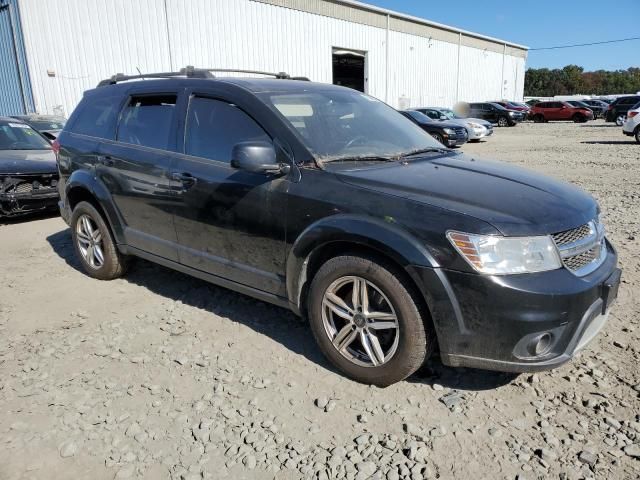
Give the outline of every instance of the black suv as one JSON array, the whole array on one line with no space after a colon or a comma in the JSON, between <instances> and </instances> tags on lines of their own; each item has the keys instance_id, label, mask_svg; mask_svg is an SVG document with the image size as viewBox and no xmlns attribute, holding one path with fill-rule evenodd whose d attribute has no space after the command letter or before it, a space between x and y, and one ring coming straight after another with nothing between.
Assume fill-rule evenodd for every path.
<instances>
[{"instance_id":1,"label":"black suv","mask_svg":"<svg viewBox=\"0 0 640 480\"><path fill-rule=\"evenodd\" d=\"M473 103L469 104L469 110L468 117L480 118L496 124L501 127L513 126L522 121L525 120L525 112L508 109L496 103L488 102L482 103Z\"/></svg>"},{"instance_id":2,"label":"black suv","mask_svg":"<svg viewBox=\"0 0 640 480\"><path fill-rule=\"evenodd\" d=\"M437 346L444 364L514 371L549 369L567 361L603 327L620 281L616 252L605 237L596 201L578 188L505 164L472 158L447 149L394 109L375 98L347 88L298 80L251 78L211 78L209 71L189 69L185 72L158 74L167 78L129 81L138 77L117 76L86 93L57 140L62 216L70 224L74 248L85 271L94 278L109 280L124 274L130 256L140 257L304 314L323 353L338 368L355 380L384 386L403 379L420 367Z\"/></svg>"},{"instance_id":3,"label":"black suv","mask_svg":"<svg viewBox=\"0 0 640 480\"><path fill-rule=\"evenodd\" d=\"M605 118L607 122L615 122L621 126L627 113L636 103L640 102L640 95L632 95L630 96L617 97L609 106Z\"/></svg>"},{"instance_id":4,"label":"black suv","mask_svg":"<svg viewBox=\"0 0 640 480\"><path fill-rule=\"evenodd\" d=\"M460 146L468 141L468 134L465 127L451 123L445 122L437 122L431 119L423 113L415 110L405 110L399 112L416 124L440 143L448 147Z\"/></svg>"}]
</instances>

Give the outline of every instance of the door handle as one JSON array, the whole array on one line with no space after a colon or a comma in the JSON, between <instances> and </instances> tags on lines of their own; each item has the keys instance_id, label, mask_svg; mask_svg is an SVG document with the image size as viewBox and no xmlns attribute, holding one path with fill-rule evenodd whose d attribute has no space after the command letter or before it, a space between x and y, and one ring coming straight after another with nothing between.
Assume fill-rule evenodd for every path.
<instances>
[{"instance_id":1,"label":"door handle","mask_svg":"<svg viewBox=\"0 0 640 480\"><path fill-rule=\"evenodd\" d=\"M113 166L115 162L114 162L113 158L109 156L99 155L97 157L97 162L106 166Z\"/></svg>"},{"instance_id":2,"label":"door handle","mask_svg":"<svg viewBox=\"0 0 640 480\"><path fill-rule=\"evenodd\" d=\"M191 187L197 183L197 178L191 174L187 172L173 172L170 174L170 178L175 181L182 183L183 187L187 189Z\"/></svg>"}]
</instances>

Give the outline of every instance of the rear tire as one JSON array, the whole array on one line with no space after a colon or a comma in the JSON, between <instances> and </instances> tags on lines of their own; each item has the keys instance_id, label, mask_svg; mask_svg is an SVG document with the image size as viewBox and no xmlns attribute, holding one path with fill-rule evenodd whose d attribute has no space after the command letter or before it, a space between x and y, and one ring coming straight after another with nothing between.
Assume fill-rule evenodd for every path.
<instances>
[{"instance_id":1,"label":"rear tire","mask_svg":"<svg viewBox=\"0 0 640 480\"><path fill-rule=\"evenodd\" d=\"M73 242L76 254L85 272L91 277L102 280L110 280L120 277L125 273L128 263L128 259L118 251L108 226L100 213L91 203L83 201L77 204L73 211L70 223Z\"/></svg>"},{"instance_id":2,"label":"rear tire","mask_svg":"<svg viewBox=\"0 0 640 480\"><path fill-rule=\"evenodd\" d=\"M625 116L623 115L618 115L615 120L615 122L617 126L621 126L624 124L624 120Z\"/></svg>"},{"instance_id":3,"label":"rear tire","mask_svg":"<svg viewBox=\"0 0 640 480\"><path fill-rule=\"evenodd\" d=\"M640 143L640 127L636 127L635 134L635 139L637 143Z\"/></svg>"},{"instance_id":4,"label":"rear tire","mask_svg":"<svg viewBox=\"0 0 640 480\"><path fill-rule=\"evenodd\" d=\"M346 255L330 259L322 266L313 279L308 295L308 314L312 332L323 354L336 368L355 381L384 387L405 379L419 368L434 350L435 338L428 313L424 312L412 289L404 280L400 270L391 265L366 257ZM362 292L362 284L367 296L352 292ZM387 326L379 325L379 320ZM372 334L377 339L369 339ZM360 298L369 299L363 302ZM394 327L388 326L396 322Z\"/></svg>"}]
</instances>

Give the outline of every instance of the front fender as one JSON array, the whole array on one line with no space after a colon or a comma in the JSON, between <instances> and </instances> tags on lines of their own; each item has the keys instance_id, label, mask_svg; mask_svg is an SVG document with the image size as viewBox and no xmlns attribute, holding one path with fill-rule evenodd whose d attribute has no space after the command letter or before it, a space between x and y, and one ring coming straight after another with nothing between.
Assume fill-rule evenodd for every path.
<instances>
[{"instance_id":1,"label":"front fender","mask_svg":"<svg viewBox=\"0 0 640 480\"><path fill-rule=\"evenodd\" d=\"M319 220L308 227L298 236L287 257L286 274L287 290L290 304L296 309L300 309L302 288L307 280L307 267L310 258L315 251L331 243L338 242L347 242L371 248L392 259L405 269L410 266L439 267L440 265L421 242L396 224L369 217L356 215L336 215Z\"/></svg>"},{"instance_id":2,"label":"front fender","mask_svg":"<svg viewBox=\"0 0 640 480\"><path fill-rule=\"evenodd\" d=\"M65 187L65 204L68 204L68 200L73 189L82 189L88 192L98 203L106 215L106 219L111 228L114 237L117 244L125 244L125 240L123 228L123 223L116 209L111 195L105 185L98 181L96 177L86 170L75 170L67 179Z\"/></svg>"}]
</instances>

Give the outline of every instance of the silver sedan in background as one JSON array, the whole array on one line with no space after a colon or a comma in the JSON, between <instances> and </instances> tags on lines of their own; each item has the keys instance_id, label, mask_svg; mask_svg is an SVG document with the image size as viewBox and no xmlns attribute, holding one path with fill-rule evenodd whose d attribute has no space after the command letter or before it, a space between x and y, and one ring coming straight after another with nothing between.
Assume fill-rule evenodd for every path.
<instances>
[{"instance_id":1,"label":"silver sedan in background","mask_svg":"<svg viewBox=\"0 0 640 480\"><path fill-rule=\"evenodd\" d=\"M465 127L468 133L469 141L479 141L480 139L488 137L493 134L493 125L489 122L485 120L476 118L465 118L460 116L450 109L438 107L420 107L412 109L420 112L426 115L430 118L437 121L445 121L448 123L453 123Z\"/></svg>"}]
</instances>

